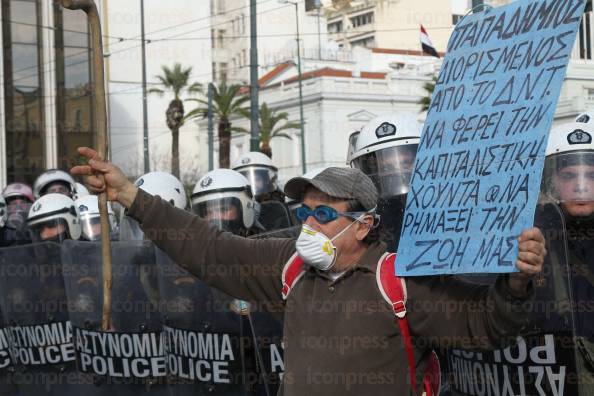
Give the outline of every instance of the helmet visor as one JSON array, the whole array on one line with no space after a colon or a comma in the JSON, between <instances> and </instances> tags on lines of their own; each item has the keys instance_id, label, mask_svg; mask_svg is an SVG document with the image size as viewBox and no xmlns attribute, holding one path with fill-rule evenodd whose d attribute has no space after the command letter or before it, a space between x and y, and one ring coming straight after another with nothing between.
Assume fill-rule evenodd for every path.
<instances>
[{"instance_id":1,"label":"helmet visor","mask_svg":"<svg viewBox=\"0 0 594 396\"><path fill-rule=\"evenodd\" d=\"M415 144L402 146L390 147L375 151L359 157L353 160L352 166L359 169L371 178L377 188L380 197L385 198L408 193L418 145Z\"/></svg>"},{"instance_id":2,"label":"helmet visor","mask_svg":"<svg viewBox=\"0 0 594 396\"><path fill-rule=\"evenodd\" d=\"M594 203L594 151L580 151L558 154L547 157L545 164L545 170L543 178L543 189L545 193L560 203L572 203L581 204Z\"/></svg>"},{"instance_id":3,"label":"helmet visor","mask_svg":"<svg viewBox=\"0 0 594 396\"><path fill-rule=\"evenodd\" d=\"M239 170L237 171L247 178L250 183L254 195L259 195L271 192L276 191L278 187L277 176L277 172L270 168L262 167L251 167Z\"/></svg>"},{"instance_id":4,"label":"helmet visor","mask_svg":"<svg viewBox=\"0 0 594 396\"><path fill-rule=\"evenodd\" d=\"M211 223L221 230L236 233L243 227L242 206L241 201L235 197L225 197L199 202L193 205L193 210L195 214Z\"/></svg>"},{"instance_id":5,"label":"helmet visor","mask_svg":"<svg viewBox=\"0 0 594 396\"><path fill-rule=\"evenodd\" d=\"M144 240L144 233L141 228L138 222L130 216L124 215L121 220L120 227L119 231L120 231L119 239L122 241L139 241Z\"/></svg>"},{"instance_id":6,"label":"helmet visor","mask_svg":"<svg viewBox=\"0 0 594 396\"><path fill-rule=\"evenodd\" d=\"M101 239L101 225L100 216L96 214L91 215L87 215L81 216L80 220L82 232L82 236L84 240L93 241L97 241ZM109 214L109 221L110 235L112 235L114 230L114 223L113 214Z\"/></svg>"}]
</instances>

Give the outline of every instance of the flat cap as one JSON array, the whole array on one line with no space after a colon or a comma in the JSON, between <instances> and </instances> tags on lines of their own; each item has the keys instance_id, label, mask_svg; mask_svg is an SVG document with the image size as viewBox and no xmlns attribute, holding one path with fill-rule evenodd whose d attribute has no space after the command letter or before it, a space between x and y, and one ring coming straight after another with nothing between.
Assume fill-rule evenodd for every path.
<instances>
[{"instance_id":1,"label":"flat cap","mask_svg":"<svg viewBox=\"0 0 594 396\"><path fill-rule=\"evenodd\" d=\"M290 198L301 201L307 187L312 186L333 198L349 200L354 199L358 201L365 210L371 210L377 206L378 193L376 188L371 179L359 169L343 167L329 167L324 170L312 178L300 177L296 177L289 180L286 184L284 190L286 195Z\"/></svg>"}]
</instances>

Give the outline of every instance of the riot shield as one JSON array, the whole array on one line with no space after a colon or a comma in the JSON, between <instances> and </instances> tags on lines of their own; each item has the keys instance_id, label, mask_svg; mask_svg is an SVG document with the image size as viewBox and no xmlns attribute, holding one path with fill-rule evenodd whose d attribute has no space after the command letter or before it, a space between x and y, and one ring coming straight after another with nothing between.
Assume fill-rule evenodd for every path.
<instances>
[{"instance_id":1,"label":"riot shield","mask_svg":"<svg viewBox=\"0 0 594 396\"><path fill-rule=\"evenodd\" d=\"M159 296L154 248L150 242L139 241L116 242L111 244L112 266L112 294L110 322L108 331L103 331L101 325L103 298L103 289L101 243L69 241L63 244L62 255L64 270L64 279L68 300L78 370L93 378L96 387L105 393L129 395L135 393L157 395L166 394L165 378L167 373L165 356L161 337L162 325L158 308Z\"/></svg>"},{"instance_id":2,"label":"riot shield","mask_svg":"<svg viewBox=\"0 0 594 396\"><path fill-rule=\"evenodd\" d=\"M291 227L292 224L291 215L287 205L277 201L266 201L260 203L260 212L258 218L259 223L263 226L266 231L272 231Z\"/></svg>"},{"instance_id":3,"label":"riot shield","mask_svg":"<svg viewBox=\"0 0 594 396\"><path fill-rule=\"evenodd\" d=\"M584 218L577 218L566 215L566 230L568 250L569 273L568 278L570 286L571 300L575 330L576 365L578 382L579 396L594 396L594 390L594 217Z\"/></svg>"},{"instance_id":4,"label":"riot shield","mask_svg":"<svg viewBox=\"0 0 594 396\"><path fill-rule=\"evenodd\" d=\"M238 395L253 394L255 379L253 359L249 355L249 333L241 314L233 311L233 299L205 284L176 264L163 252L157 249L156 254L159 271L159 286L161 293L161 302L160 306L164 323L163 330L164 345L168 363L170 394L175 396L201 394L226 395Z\"/></svg>"},{"instance_id":5,"label":"riot shield","mask_svg":"<svg viewBox=\"0 0 594 396\"><path fill-rule=\"evenodd\" d=\"M515 345L499 350L487 352L477 352L454 349L449 350L446 355L448 373L444 377L450 379L445 394L458 395L467 395L490 394L495 396L512 395L568 395L587 395L580 388L578 379L581 374L576 364L577 353L576 342L576 307L572 289L571 270L568 255L565 224L563 215L558 206L542 197L535 214L535 226L540 228L545 237L548 252L542 272L533 282L535 291L535 298L531 306L532 317L530 326L519 336ZM475 275L467 279L481 283L492 283L497 276L480 277Z\"/></svg>"},{"instance_id":6,"label":"riot shield","mask_svg":"<svg viewBox=\"0 0 594 396\"><path fill-rule=\"evenodd\" d=\"M406 200L406 195L396 195L389 198L379 198L377 206L377 213L380 217L379 228L381 240L386 243L388 252L397 252L400 238Z\"/></svg>"},{"instance_id":7,"label":"riot shield","mask_svg":"<svg viewBox=\"0 0 594 396\"><path fill-rule=\"evenodd\" d=\"M14 369L9 375L10 382L18 386L21 395L30 395L76 394L65 391L69 388L78 393L80 389L74 389L80 384L75 374L75 357L64 286L60 256L60 246L52 242L0 249L0 303L5 319L9 326L8 331L4 332L7 337Z\"/></svg>"},{"instance_id":8,"label":"riot shield","mask_svg":"<svg viewBox=\"0 0 594 396\"><path fill-rule=\"evenodd\" d=\"M301 225L297 225L291 227L257 234L249 236L248 239L257 239L278 238L284 238L297 239L301 231Z\"/></svg>"},{"instance_id":9,"label":"riot shield","mask_svg":"<svg viewBox=\"0 0 594 396\"><path fill-rule=\"evenodd\" d=\"M10 379L14 370L11 357L9 341L10 339L10 329L4 319L2 312L0 311L0 395L13 396L18 395L18 389L15 384L10 384Z\"/></svg>"}]
</instances>

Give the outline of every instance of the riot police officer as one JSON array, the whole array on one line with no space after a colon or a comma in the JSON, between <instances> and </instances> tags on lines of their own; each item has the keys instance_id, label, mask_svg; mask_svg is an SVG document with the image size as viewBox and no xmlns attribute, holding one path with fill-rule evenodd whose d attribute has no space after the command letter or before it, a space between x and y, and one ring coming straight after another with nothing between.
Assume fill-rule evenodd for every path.
<instances>
[{"instance_id":1,"label":"riot police officer","mask_svg":"<svg viewBox=\"0 0 594 396\"><path fill-rule=\"evenodd\" d=\"M221 230L244 236L252 235L262 230L257 227L258 205L254 199L249 181L241 173L228 169L216 169L203 176L194 187L191 199L193 212L199 216L207 220Z\"/></svg>"},{"instance_id":2,"label":"riot police officer","mask_svg":"<svg viewBox=\"0 0 594 396\"><path fill-rule=\"evenodd\" d=\"M254 198L260 205L260 213L258 220L267 231L281 230L293 226L290 208L285 204L285 195L280 189L278 182L278 168L274 166L272 160L264 154L259 152L250 152L241 156L235 163L232 169L240 173L249 181Z\"/></svg>"},{"instance_id":3,"label":"riot police officer","mask_svg":"<svg viewBox=\"0 0 594 396\"><path fill-rule=\"evenodd\" d=\"M60 243L67 239L79 240L81 233L81 228L79 218L78 210L73 200L65 195L57 193L50 193L44 195L33 203L27 219L27 223L33 242L55 242Z\"/></svg>"},{"instance_id":4,"label":"riot police officer","mask_svg":"<svg viewBox=\"0 0 594 396\"><path fill-rule=\"evenodd\" d=\"M7 206L7 216L6 223L3 234L4 246L9 246L17 244L25 244L30 242L26 227L26 221L30 207L34 200L33 194L31 189L27 184L21 183L10 183L2 192L2 196L5 198Z\"/></svg>"},{"instance_id":5,"label":"riot police officer","mask_svg":"<svg viewBox=\"0 0 594 396\"><path fill-rule=\"evenodd\" d=\"M72 177L68 173L58 169L50 169L40 175L35 181L33 189L34 197L37 199L46 194L55 193L63 194L74 199L76 192L76 183Z\"/></svg>"},{"instance_id":6,"label":"riot police officer","mask_svg":"<svg viewBox=\"0 0 594 396\"><path fill-rule=\"evenodd\" d=\"M258 201L273 200L278 200L284 201L284 194L281 200L279 196L273 195L279 190L278 185L278 168L274 166L271 158L260 152L249 152L239 157L237 161L233 165L232 169L240 173L248 179L252 187L254 196Z\"/></svg>"},{"instance_id":7,"label":"riot police officer","mask_svg":"<svg viewBox=\"0 0 594 396\"><path fill-rule=\"evenodd\" d=\"M217 169L207 173L199 180L194 189L191 198L193 212L208 221L220 230L243 236L254 236L265 230L257 221L260 204L255 201L250 184L247 178L237 171L226 169ZM245 301L234 299L229 304L230 309L240 316L240 335L251 333L251 339L252 348L241 348L242 359L245 371L254 373L258 370L260 377L268 376L258 381L263 391L269 387L276 387L280 383L278 375L273 374L271 362L263 360L263 356L268 356L277 351L281 350L280 341L282 334L282 328L280 322L267 313L255 310ZM226 297L219 292L213 291L214 295L221 299Z\"/></svg>"},{"instance_id":8,"label":"riot police officer","mask_svg":"<svg viewBox=\"0 0 594 396\"><path fill-rule=\"evenodd\" d=\"M354 168L358 168L371 178L378 190L379 194L377 213L381 216L380 231L382 238L387 244L389 252L395 252L398 246L407 195L413 170L418 146L420 139L421 126L414 116L406 113L392 113L376 117L363 127L359 135L355 133L351 135L351 140L355 140L350 165Z\"/></svg>"},{"instance_id":9,"label":"riot police officer","mask_svg":"<svg viewBox=\"0 0 594 396\"><path fill-rule=\"evenodd\" d=\"M138 187L151 194L158 195L173 206L180 209L187 209L187 197L183 185L180 180L171 174L159 171L153 171L139 177L134 184ZM144 239L144 235L137 221L128 216L124 210L121 216L119 229L120 235L120 240L140 240Z\"/></svg>"},{"instance_id":10,"label":"riot police officer","mask_svg":"<svg viewBox=\"0 0 594 396\"><path fill-rule=\"evenodd\" d=\"M583 114L580 119L586 122L577 122L562 125L552 130L549 140L542 185L543 193L552 198L561 208L563 214L567 241L569 266L568 274L557 274L557 279L551 279L552 287L561 280L569 282L570 287L568 297L573 300L575 333L576 337L576 360L579 379L579 395L594 395L594 314L589 310L580 308L594 300L594 128L594 120L587 120Z\"/></svg>"},{"instance_id":11,"label":"riot police officer","mask_svg":"<svg viewBox=\"0 0 594 396\"><path fill-rule=\"evenodd\" d=\"M94 195L86 195L76 199L75 204L79 211L81 230L81 240L90 241L99 241L101 238L101 230L100 215L98 201L98 197ZM110 231L110 239L115 239L116 235L116 226L115 215L110 203L107 203L108 215L108 220Z\"/></svg>"}]
</instances>

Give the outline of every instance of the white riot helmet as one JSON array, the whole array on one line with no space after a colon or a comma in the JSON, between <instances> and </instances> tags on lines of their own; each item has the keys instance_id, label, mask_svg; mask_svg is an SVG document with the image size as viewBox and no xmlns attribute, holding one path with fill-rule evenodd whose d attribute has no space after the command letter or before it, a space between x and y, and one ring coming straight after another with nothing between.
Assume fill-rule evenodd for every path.
<instances>
[{"instance_id":1,"label":"white riot helmet","mask_svg":"<svg viewBox=\"0 0 594 396\"><path fill-rule=\"evenodd\" d=\"M154 171L155 172L150 172L138 178L134 183L136 186L153 195L159 195L164 200L169 202L174 206L181 209L185 209L187 206L187 199L183 185L180 180L168 172Z\"/></svg>"},{"instance_id":2,"label":"white riot helmet","mask_svg":"<svg viewBox=\"0 0 594 396\"><path fill-rule=\"evenodd\" d=\"M34 196L37 199L46 194L51 193L61 193L72 198L76 190L76 183L69 173L56 169L51 169L41 174L35 181L33 190Z\"/></svg>"},{"instance_id":3,"label":"white riot helmet","mask_svg":"<svg viewBox=\"0 0 594 396\"><path fill-rule=\"evenodd\" d=\"M199 216L218 226L221 229L238 234L242 230L249 230L256 222L258 205L254 199L248 179L238 172L228 169L217 169L209 172L200 179L194 188L191 198L193 212Z\"/></svg>"},{"instance_id":4,"label":"white riot helmet","mask_svg":"<svg viewBox=\"0 0 594 396\"><path fill-rule=\"evenodd\" d=\"M371 178L377 188L381 198L388 198L398 195L406 194L408 192L421 133L421 125L414 115L406 113L392 113L376 117L364 126L357 138L350 165L354 168L358 168Z\"/></svg>"},{"instance_id":5,"label":"white riot helmet","mask_svg":"<svg viewBox=\"0 0 594 396\"><path fill-rule=\"evenodd\" d=\"M180 180L168 172L154 171L146 174L138 178L134 183L137 187L150 194L155 196L157 195L175 207L184 210L187 206L187 199L183 185ZM120 240L144 240L144 233L141 229L139 223L134 219L127 215L127 211L122 211L119 230L120 234Z\"/></svg>"},{"instance_id":6,"label":"white riot helmet","mask_svg":"<svg viewBox=\"0 0 594 396\"><path fill-rule=\"evenodd\" d=\"M62 194L54 193L50 193L43 196L34 202L29 212L27 220L27 224L32 234L32 240L35 242L48 241L61 242L65 239L71 239L76 240L80 238L81 234L81 230L77 208L74 201L70 198Z\"/></svg>"},{"instance_id":7,"label":"white riot helmet","mask_svg":"<svg viewBox=\"0 0 594 396\"><path fill-rule=\"evenodd\" d=\"M239 157L231 169L240 173L247 178L251 186L254 196L258 196L264 194L273 192L278 190L278 168L274 166L270 157L260 152L249 152Z\"/></svg>"},{"instance_id":8,"label":"white riot helmet","mask_svg":"<svg viewBox=\"0 0 594 396\"><path fill-rule=\"evenodd\" d=\"M90 195L90 193L86 187L82 184L77 182L75 184L75 193L74 197L75 201L80 198L86 196Z\"/></svg>"},{"instance_id":9,"label":"white riot helmet","mask_svg":"<svg viewBox=\"0 0 594 396\"><path fill-rule=\"evenodd\" d=\"M571 204L577 210L569 215L580 216L590 216L594 214L594 124L576 122L562 125L551 130L548 142L542 188L543 192L561 204ZM588 214L584 211L593 211Z\"/></svg>"},{"instance_id":10,"label":"white riot helmet","mask_svg":"<svg viewBox=\"0 0 594 396\"><path fill-rule=\"evenodd\" d=\"M575 122L579 123L594 124L594 109L592 109L578 115L576 118Z\"/></svg>"},{"instance_id":11,"label":"white riot helmet","mask_svg":"<svg viewBox=\"0 0 594 396\"><path fill-rule=\"evenodd\" d=\"M21 183L17 182L18 183L12 183L6 186L2 192L3 197L9 200L17 198L28 200L31 204L35 199L31 187L25 183Z\"/></svg>"},{"instance_id":12,"label":"white riot helmet","mask_svg":"<svg viewBox=\"0 0 594 396\"><path fill-rule=\"evenodd\" d=\"M90 241L97 241L101 239L100 212L98 202L98 197L95 195L87 195L77 199L75 202L77 209L78 207L82 235L82 239ZM109 228L110 228L110 234L115 233L115 215L109 202L107 204Z\"/></svg>"},{"instance_id":13,"label":"white riot helmet","mask_svg":"<svg viewBox=\"0 0 594 396\"><path fill-rule=\"evenodd\" d=\"M0 197L0 229L4 227L6 223L8 215L7 205L5 200L3 196L1 194Z\"/></svg>"}]
</instances>

